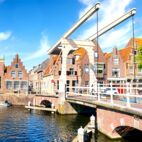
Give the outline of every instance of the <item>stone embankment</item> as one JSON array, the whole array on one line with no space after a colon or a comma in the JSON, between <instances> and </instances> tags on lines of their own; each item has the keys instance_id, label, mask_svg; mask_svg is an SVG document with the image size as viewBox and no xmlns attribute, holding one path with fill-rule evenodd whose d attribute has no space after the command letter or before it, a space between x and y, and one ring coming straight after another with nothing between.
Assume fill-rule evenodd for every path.
<instances>
[{"instance_id":1,"label":"stone embankment","mask_svg":"<svg viewBox=\"0 0 142 142\"><path fill-rule=\"evenodd\" d=\"M0 101L5 101L6 100L11 103L13 104L11 105L20 105L24 106L28 104L29 100L31 102L33 102L34 95L19 94L0 94Z\"/></svg>"}]
</instances>

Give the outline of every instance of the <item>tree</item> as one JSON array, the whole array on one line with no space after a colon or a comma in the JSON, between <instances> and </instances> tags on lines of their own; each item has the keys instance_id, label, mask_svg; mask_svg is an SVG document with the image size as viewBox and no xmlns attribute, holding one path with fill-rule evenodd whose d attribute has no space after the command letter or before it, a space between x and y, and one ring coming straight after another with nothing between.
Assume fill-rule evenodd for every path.
<instances>
[{"instance_id":1,"label":"tree","mask_svg":"<svg viewBox=\"0 0 142 142\"><path fill-rule=\"evenodd\" d=\"M136 56L136 60L138 64L138 68L141 69L142 69L142 45L138 47L138 51Z\"/></svg>"}]
</instances>

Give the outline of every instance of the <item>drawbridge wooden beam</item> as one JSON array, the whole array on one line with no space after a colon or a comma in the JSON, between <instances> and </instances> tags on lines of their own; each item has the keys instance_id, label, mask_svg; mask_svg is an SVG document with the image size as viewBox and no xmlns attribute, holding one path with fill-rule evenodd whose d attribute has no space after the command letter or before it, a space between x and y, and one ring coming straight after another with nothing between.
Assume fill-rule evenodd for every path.
<instances>
[{"instance_id":1,"label":"drawbridge wooden beam","mask_svg":"<svg viewBox=\"0 0 142 142\"><path fill-rule=\"evenodd\" d=\"M79 19L75 25L73 25L73 27L68 30L57 43L48 50L48 54L51 54L54 49L60 45L62 38L67 38L81 25L89 18L97 11L98 11L100 7L100 3L96 3L95 6L94 6L88 11L86 12L88 13L86 13Z\"/></svg>"},{"instance_id":2,"label":"drawbridge wooden beam","mask_svg":"<svg viewBox=\"0 0 142 142\"><path fill-rule=\"evenodd\" d=\"M99 30L98 33L93 34L92 36L88 38L88 40L92 40L92 41L96 39L97 37L98 35L98 37L102 35L113 28L121 23L130 17L136 14L136 9L134 9L136 8L132 9L128 12L117 19L115 20L111 23Z\"/></svg>"}]
</instances>

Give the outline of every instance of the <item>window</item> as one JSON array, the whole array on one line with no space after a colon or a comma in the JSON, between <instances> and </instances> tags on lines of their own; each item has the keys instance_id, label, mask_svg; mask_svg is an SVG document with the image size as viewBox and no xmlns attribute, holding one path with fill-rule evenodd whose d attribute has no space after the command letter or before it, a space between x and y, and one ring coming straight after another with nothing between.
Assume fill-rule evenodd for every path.
<instances>
[{"instance_id":1,"label":"window","mask_svg":"<svg viewBox=\"0 0 142 142\"><path fill-rule=\"evenodd\" d=\"M114 58L113 62L114 60L114 65L118 65L119 63L119 59L118 58Z\"/></svg>"},{"instance_id":2,"label":"window","mask_svg":"<svg viewBox=\"0 0 142 142\"><path fill-rule=\"evenodd\" d=\"M12 81L6 81L6 89L8 89L8 90L12 89Z\"/></svg>"},{"instance_id":3,"label":"window","mask_svg":"<svg viewBox=\"0 0 142 142\"><path fill-rule=\"evenodd\" d=\"M70 68L70 75L74 75L74 68Z\"/></svg>"},{"instance_id":4,"label":"window","mask_svg":"<svg viewBox=\"0 0 142 142\"><path fill-rule=\"evenodd\" d=\"M27 90L28 85L26 81L22 81L21 84L21 89L26 90Z\"/></svg>"},{"instance_id":5,"label":"window","mask_svg":"<svg viewBox=\"0 0 142 142\"><path fill-rule=\"evenodd\" d=\"M16 76L16 75L15 71L12 71L11 74L12 78L15 78Z\"/></svg>"},{"instance_id":6,"label":"window","mask_svg":"<svg viewBox=\"0 0 142 142\"><path fill-rule=\"evenodd\" d=\"M57 89L59 89L59 80L57 80Z\"/></svg>"},{"instance_id":7,"label":"window","mask_svg":"<svg viewBox=\"0 0 142 142\"><path fill-rule=\"evenodd\" d=\"M58 75L61 75L61 71L58 71Z\"/></svg>"},{"instance_id":8,"label":"window","mask_svg":"<svg viewBox=\"0 0 142 142\"><path fill-rule=\"evenodd\" d=\"M14 81L14 90L19 90L20 89L19 82L20 81Z\"/></svg>"},{"instance_id":9,"label":"window","mask_svg":"<svg viewBox=\"0 0 142 142\"><path fill-rule=\"evenodd\" d=\"M71 58L67 58L67 64L72 64L72 59Z\"/></svg>"},{"instance_id":10,"label":"window","mask_svg":"<svg viewBox=\"0 0 142 142\"><path fill-rule=\"evenodd\" d=\"M134 72L133 67L134 66L130 66L129 69L130 73L133 74L133 70Z\"/></svg>"},{"instance_id":11,"label":"window","mask_svg":"<svg viewBox=\"0 0 142 142\"><path fill-rule=\"evenodd\" d=\"M101 74L102 72L103 74L104 66L103 64L98 64L96 68L97 68L97 73Z\"/></svg>"},{"instance_id":12,"label":"window","mask_svg":"<svg viewBox=\"0 0 142 142\"><path fill-rule=\"evenodd\" d=\"M67 58L67 64L75 64L75 58Z\"/></svg>"},{"instance_id":13,"label":"window","mask_svg":"<svg viewBox=\"0 0 142 142\"><path fill-rule=\"evenodd\" d=\"M21 78L22 78L22 75L23 77L22 71L18 71L18 77Z\"/></svg>"},{"instance_id":14,"label":"window","mask_svg":"<svg viewBox=\"0 0 142 142\"><path fill-rule=\"evenodd\" d=\"M89 85L89 81L85 81L85 86L88 86Z\"/></svg>"},{"instance_id":15,"label":"window","mask_svg":"<svg viewBox=\"0 0 142 142\"><path fill-rule=\"evenodd\" d=\"M75 58L72 58L72 64L75 64Z\"/></svg>"},{"instance_id":16,"label":"window","mask_svg":"<svg viewBox=\"0 0 142 142\"><path fill-rule=\"evenodd\" d=\"M15 68L18 68L18 64L15 64Z\"/></svg>"},{"instance_id":17,"label":"window","mask_svg":"<svg viewBox=\"0 0 142 142\"><path fill-rule=\"evenodd\" d=\"M67 80L66 85L69 86L70 86L70 82L71 81ZM68 93L70 90L70 88L67 87L66 90Z\"/></svg>"},{"instance_id":18,"label":"window","mask_svg":"<svg viewBox=\"0 0 142 142\"><path fill-rule=\"evenodd\" d=\"M120 77L120 69L119 69L115 68L117 69L112 69L112 77Z\"/></svg>"},{"instance_id":19,"label":"window","mask_svg":"<svg viewBox=\"0 0 142 142\"><path fill-rule=\"evenodd\" d=\"M103 73L103 70L99 69L98 68L97 73Z\"/></svg>"},{"instance_id":20,"label":"window","mask_svg":"<svg viewBox=\"0 0 142 142\"><path fill-rule=\"evenodd\" d=\"M142 69L139 69L138 67L138 73L142 73Z\"/></svg>"},{"instance_id":21,"label":"window","mask_svg":"<svg viewBox=\"0 0 142 142\"><path fill-rule=\"evenodd\" d=\"M72 81L72 86L77 86L78 82L75 80Z\"/></svg>"},{"instance_id":22,"label":"window","mask_svg":"<svg viewBox=\"0 0 142 142\"><path fill-rule=\"evenodd\" d=\"M68 87L69 85L70 87L70 81L68 79L66 83Z\"/></svg>"}]
</instances>

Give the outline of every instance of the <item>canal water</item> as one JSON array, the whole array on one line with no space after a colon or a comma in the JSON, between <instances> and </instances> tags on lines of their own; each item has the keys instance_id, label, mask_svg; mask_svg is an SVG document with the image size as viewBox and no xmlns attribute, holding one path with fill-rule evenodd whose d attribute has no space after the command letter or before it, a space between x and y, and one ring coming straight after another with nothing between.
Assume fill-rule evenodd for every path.
<instances>
[{"instance_id":1,"label":"canal water","mask_svg":"<svg viewBox=\"0 0 142 142\"><path fill-rule=\"evenodd\" d=\"M81 126L82 126L86 125L89 121L89 116L77 115L65 115L63 116L55 114L47 113L35 113L33 112L31 113L26 110L22 107L10 107L8 108L0 108L0 142L71 142L71 140L75 137L77 133L77 129ZM94 134L94 139L91 141L96 142L129 142L124 140L114 141L110 140L106 137L103 135L99 133L96 138Z\"/></svg>"}]
</instances>

